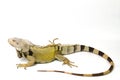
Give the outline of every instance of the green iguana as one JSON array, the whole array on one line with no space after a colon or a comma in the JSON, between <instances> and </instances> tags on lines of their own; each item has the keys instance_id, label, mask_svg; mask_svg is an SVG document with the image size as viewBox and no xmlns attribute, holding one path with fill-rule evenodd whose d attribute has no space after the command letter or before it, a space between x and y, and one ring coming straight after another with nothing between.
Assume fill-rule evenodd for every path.
<instances>
[{"instance_id":1,"label":"green iguana","mask_svg":"<svg viewBox=\"0 0 120 80\"><path fill-rule=\"evenodd\" d=\"M83 51L93 53L98 55L102 57L107 60L110 64L110 65L109 69L103 72L90 74L82 74L70 72L63 71L57 70L38 70L38 72L56 72L69 74L79 76L100 76L105 75L109 73L113 70L114 64L111 58L107 55L101 51L98 50L92 47L87 46L83 45L73 44L75 45L68 45L56 44L53 42L59 38L56 38L52 41L48 41L52 44L50 44L46 46L42 46L36 45L29 41L24 39L18 38L14 37L16 38L9 38L8 40L9 44L15 48L18 56L19 58L23 57L27 59L29 61L25 64L17 64L17 68L22 67L24 67L26 70L26 67L28 67L32 66L37 63L47 63L51 62L55 60L58 60L63 62L63 64L65 64L71 67L73 66L78 67L72 63L74 62L71 62L68 58L64 57L64 55L74 53Z\"/></svg>"}]
</instances>

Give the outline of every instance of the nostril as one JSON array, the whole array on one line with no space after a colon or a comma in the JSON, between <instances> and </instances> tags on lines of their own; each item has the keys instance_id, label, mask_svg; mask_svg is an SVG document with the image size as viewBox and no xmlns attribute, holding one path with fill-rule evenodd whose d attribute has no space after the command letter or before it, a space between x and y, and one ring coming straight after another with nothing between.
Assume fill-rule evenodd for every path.
<instances>
[{"instance_id":1,"label":"nostril","mask_svg":"<svg viewBox=\"0 0 120 80\"><path fill-rule=\"evenodd\" d=\"M14 42L15 42L15 40L11 40Z\"/></svg>"}]
</instances>

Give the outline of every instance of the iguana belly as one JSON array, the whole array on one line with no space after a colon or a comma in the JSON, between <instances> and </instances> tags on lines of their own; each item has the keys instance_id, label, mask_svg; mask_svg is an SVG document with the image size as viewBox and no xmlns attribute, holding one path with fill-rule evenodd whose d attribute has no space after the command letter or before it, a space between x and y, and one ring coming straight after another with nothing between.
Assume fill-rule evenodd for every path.
<instances>
[{"instance_id":1,"label":"iguana belly","mask_svg":"<svg viewBox=\"0 0 120 80\"><path fill-rule=\"evenodd\" d=\"M37 63L45 63L53 61L55 58L55 48L53 47L44 47L44 48L33 46L35 47L31 47L32 53L33 51L33 56L34 56Z\"/></svg>"}]
</instances>

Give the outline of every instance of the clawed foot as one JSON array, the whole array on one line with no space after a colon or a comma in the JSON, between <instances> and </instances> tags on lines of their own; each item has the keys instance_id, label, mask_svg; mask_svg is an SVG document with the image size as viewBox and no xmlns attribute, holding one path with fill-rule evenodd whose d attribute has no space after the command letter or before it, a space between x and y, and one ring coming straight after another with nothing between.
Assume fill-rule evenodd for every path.
<instances>
[{"instance_id":1,"label":"clawed foot","mask_svg":"<svg viewBox=\"0 0 120 80\"><path fill-rule=\"evenodd\" d=\"M63 63L63 65L67 65L72 68L73 67L79 67L73 64L75 62L72 62L67 59L65 59Z\"/></svg>"},{"instance_id":2,"label":"clawed foot","mask_svg":"<svg viewBox=\"0 0 120 80\"><path fill-rule=\"evenodd\" d=\"M53 39L51 42L49 39L49 41L53 46L55 44L55 40L58 40L58 38Z\"/></svg>"},{"instance_id":3,"label":"clawed foot","mask_svg":"<svg viewBox=\"0 0 120 80\"><path fill-rule=\"evenodd\" d=\"M28 68L27 64L16 64L17 66L17 70L19 67L23 67L26 71L27 66Z\"/></svg>"}]
</instances>

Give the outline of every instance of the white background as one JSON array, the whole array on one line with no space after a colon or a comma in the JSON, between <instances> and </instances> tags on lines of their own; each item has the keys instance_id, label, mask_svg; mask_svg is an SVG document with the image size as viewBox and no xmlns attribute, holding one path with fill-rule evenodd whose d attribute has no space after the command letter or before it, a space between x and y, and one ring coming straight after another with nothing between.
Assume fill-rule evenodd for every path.
<instances>
[{"instance_id":1,"label":"white background","mask_svg":"<svg viewBox=\"0 0 120 80\"><path fill-rule=\"evenodd\" d=\"M1 0L0 3L0 58L0 63L1 63L0 67L1 79L8 80L61 80L97 80L119 80L120 78L120 0ZM36 72L36 70L41 69L53 69L69 71L81 73L90 73L103 71L107 69L108 69L109 65L105 60L100 57L95 55L82 52L65 56L67 57L77 65L79 66L78 68L72 67L74 68L71 68L67 66L62 66L62 62L55 61L51 63L45 64L38 64L25 70L21 68L19 69L16 68L16 64L24 62L24 60L21 60L17 58L16 53L13 47L12 47L8 44L7 39L11 37L18 37L28 39L34 43L37 44L45 45L49 43L48 40L52 40L54 38L58 37L59 39L60 40L56 41L58 43L75 44L75 43L89 45L101 50L109 55L113 60L115 64L115 68L114 68L113 72L105 76L97 77L82 77L64 74L58 73L48 73Z\"/></svg>"}]
</instances>

